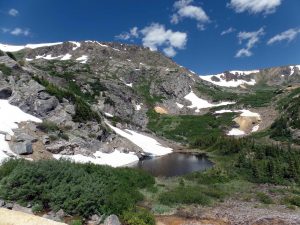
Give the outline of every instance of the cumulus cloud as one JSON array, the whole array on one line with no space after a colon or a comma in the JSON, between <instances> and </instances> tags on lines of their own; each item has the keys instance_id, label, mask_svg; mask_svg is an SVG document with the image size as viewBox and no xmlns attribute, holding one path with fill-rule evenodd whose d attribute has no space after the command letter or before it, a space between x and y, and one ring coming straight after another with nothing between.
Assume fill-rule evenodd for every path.
<instances>
[{"instance_id":1,"label":"cumulus cloud","mask_svg":"<svg viewBox=\"0 0 300 225\"><path fill-rule=\"evenodd\" d=\"M185 18L193 19L197 21L197 25L199 29L203 30L204 29L204 25L202 24L209 22L210 20L206 13L202 8L203 7L191 5L193 2L193 0L179 0L174 3L173 7L176 12L171 16L171 23L176 24L177 24L182 20Z\"/></svg>"},{"instance_id":2,"label":"cumulus cloud","mask_svg":"<svg viewBox=\"0 0 300 225\"><path fill-rule=\"evenodd\" d=\"M16 27L16 28L11 29L7 28L1 28L2 33L8 33L15 36L29 36L30 34L30 30L28 29L24 29Z\"/></svg>"},{"instance_id":3,"label":"cumulus cloud","mask_svg":"<svg viewBox=\"0 0 300 225\"><path fill-rule=\"evenodd\" d=\"M228 28L228 29L221 32L221 34L222 36L227 34L232 33L236 31L236 29L232 27Z\"/></svg>"},{"instance_id":4,"label":"cumulus cloud","mask_svg":"<svg viewBox=\"0 0 300 225\"><path fill-rule=\"evenodd\" d=\"M269 40L267 43L269 45L270 45L277 42L286 41L290 42L291 41L295 39L300 32L300 31L299 27L298 29L294 28L295 29L289 29L281 33L276 35L270 39Z\"/></svg>"},{"instance_id":5,"label":"cumulus cloud","mask_svg":"<svg viewBox=\"0 0 300 225\"><path fill-rule=\"evenodd\" d=\"M175 31L170 30L172 29L166 29L165 26L158 23L152 23L152 24L142 29L138 29L137 27L132 28L129 32L125 32L115 37L124 40L132 40L136 38L141 38L144 47L149 47L152 51L156 51L160 49L169 57L174 57L177 53L177 49L184 49L186 45L187 39L187 33L183 32Z\"/></svg>"},{"instance_id":6,"label":"cumulus cloud","mask_svg":"<svg viewBox=\"0 0 300 225\"><path fill-rule=\"evenodd\" d=\"M138 38L139 36L139 32L137 27L132 27L134 28L131 28L129 32L124 32L116 36L117 39L124 40L128 40L132 38Z\"/></svg>"},{"instance_id":7,"label":"cumulus cloud","mask_svg":"<svg viewBox=\"0 0 300 225\"><path fill-rule=\"evenodd\" d=\"M143 36L142 41L144 46L149 48L154 51L158 49L159 47L163 47L163 51L167 56L172 57L176 55L176 53L175 49L184 49L187 41L187 34L183 32L179 32L177 31L175 32L169 29L167 30L163 25L156 23L154 23L149 26L142 29L141 32Z\"/></svg>"},{"instance_id":8,"label":"cumulus cloud","mask_svg":"<svg viewBox=\"0 0 300 225\"><path fill-rule=\"evenodd\" d=\"M241 13L247 11L254 14L261 13L268 14L273 13L275 12L277 7L280 6L283 0L231 0L230 4L229 2L228 5L228 6L234 9L237 13Z\"/></svg>"},{"instance_id":9,"label":"cumulus cloud","mask_svg":"<svg viewBox=\"0 0 300 225\"><path fill-rule=\"evenodd\" d=\"M259 30L252 32L239 32L238 34L239 44L246 42L246 46L238 51L235 56L236 57L249 57L253 55L252 51L251 51L254 46L258 43L261 37L265 34L264 29L265 28L260 28Z\"/></svg>"},{"instance_id":10,"label":"cumulus cloud","mask_svg":"<svg viewBox=\"0 0 300 225\"><path fill-rule=\"evenodd\" d=\"M10 16L14 16L14 17L18 15L19 13L19 11L13 8L9 10L8 13Z\"/></svg>"}]
</instances>

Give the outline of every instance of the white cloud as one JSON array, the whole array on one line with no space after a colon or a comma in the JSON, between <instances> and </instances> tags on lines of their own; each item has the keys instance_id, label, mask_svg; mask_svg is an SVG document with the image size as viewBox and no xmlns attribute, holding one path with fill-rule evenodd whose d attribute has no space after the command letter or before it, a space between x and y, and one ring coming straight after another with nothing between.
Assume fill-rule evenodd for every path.
<instances>
[{"instance_id":1,"label":"white cloud","mask_svg":"<svg viewBox=\"0 0 300 225\"><path fill-rule=\"evenodd\" d=\"M247 11L254 14L261 13L269 14L275 12L277 7L280 6L283 0L231 0L231 2L227 5L230 7L234 9L237 13L241 13Z\"/></svg>"},{"instance_id":2,"label":"white cloud","mask_svg":"<svg viewBox=\"0 0 300 225\"><path fill-rule=\"evenodd\" d=\"M203 29L203 23L205 23L209 22L210 19L202 8L203 7L191 5L193 2L193 0L179 0L175 2L173 7L176 11L171 17L171 23L175 24L179 23L182 19L187 18L193 19L197 21L197 27Z\"/></svg>"},{"instance_id":3,"label":"white cloud","mask_svg":"<svg viewBox=\"0 0 300 225\"><path fill-rule=\"evenodd\" d=\"M236 31L236 29L232 27L228 28L228 29L221 32L221 34L222 36L227 34L232 33Z\"/></svg>"},{"instance_id":4,"label":"white cloud","mask_svg":"<svg viewBox=\"0 0 300 225\"><path fill-rule=\"evenodd\" d=\"M265 34L264 29L265 28L260 28L259 30L252 32L239 32L238 35L239 43L242 44L245 40L246 42L246 46L238 51L235 56L236 57L248 57L253 55L252 51L251 51L254 46L258 43L261 37Z\"/></svg>"},{"instance_id":5,"label":"white cloud","mask_svg":"<svg viewBox=\"0 0 300 225\"><path fill-rule=\"evenodd\" d=\"M161 48L165 54L170 57L174 57L177 53L176 49L184 49L187 41L187 33L183 32L175 31L170 30L172 29L166 29L165 26L158 23L152 23L152 24L142 29L138 29L137 27L133 27L129 32L124 32L116 36L116 38L124 40L132 40L136 38L141 38L144 47L149 47L152 51L156 51Z\"/></svg>"},{"instance_id":6,"label":"white cloud","mask_svg":"<svg viewBox=\"0 0 300 225\"><path fill-rule=\"evenodd\" d=\"M14 16L14 17L18 15L19 13L19 11L13 8L9 10L8 13L10 16Z\"/></svg>"},{"instance_id":7,"label":"white cloud","mask_svg":"<svg viewBox=\"0 0 300 225\"><path fill-rule=\"evenodd\" d=\"M156 23L154 23L149 26L141 30L141 32L143 36L142 40L144 47L148 47L152 50L156 50L160 47L164 47L164 53L169 56L171 57L175 55L176 53L175 48L181 49L185 48L185 47L187 40L187 34L183 32L179 32L177 31L175 32L169 29L167 31L163 25Z\"/></svg>"},{"instance_id":8,"label":"white cloud","mask_svg":"<svg viewBox=\"0 0 300 225\"><path fill-rule=\"evenodd\" d=\"M137 27L132 27L134 28L131 28L129 32L124 32L116 36L117 39L124 40L128 40L132 38L138 38L139 36L139 32Z\"/></svg>"},{"instance_id":9,"label":"white cloud","mask_svg":"<svg viewBox=\"0 0 300 225\"><path fill-rule=\"evenodd\" d=\"M9 31L11 35L18 36L22 35L25 36L29 36L30 32L29 33L29 29L15 28Z\"/></svg>"},{"instance_id":10,"label":"white cloud","mask_svg":"<svg viewBox=\"0 0 300 225\"><path fill-rule=\"evenodd\" d=\"M174 57L177 53L173 47L166 47L168 48L164 48L163 51L166 55L170 57Z\"/></svg>"},{"instance_id":11,"label":"white cloud","mask_svg":"<svg viewBox=\"0 0 300 225\"><path fill-rule=\"evenodd\" d=\"M267 43L269 45L270 45L276 42L287 41L289 42L295 39L300 32L300 29L295 29L296 28L292 29L289 29L281 33L276 35L270 39L269 40Z\"/></svg>"}]
</instances>

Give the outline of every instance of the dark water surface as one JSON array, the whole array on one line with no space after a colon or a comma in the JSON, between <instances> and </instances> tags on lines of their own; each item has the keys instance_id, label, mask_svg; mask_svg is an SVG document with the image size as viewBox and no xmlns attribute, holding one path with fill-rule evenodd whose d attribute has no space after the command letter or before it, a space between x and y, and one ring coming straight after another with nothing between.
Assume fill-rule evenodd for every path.
<instances>
[{"instance_id":1,"label":"dark water surface","mask_svg":"<svg viewBox=\"0 0 300 225\"><path fill-rule=\"evenodd\" d=\"M145 159L136 163L132 165L132 167L141 169L149 172L154 176L171 177L184 175L193 172L198 171L202 171L213 166L213 162L209 161L207 157L203 155L196 155L185 153L172 153L161 157Z\"/></svg>"}]
</instances>

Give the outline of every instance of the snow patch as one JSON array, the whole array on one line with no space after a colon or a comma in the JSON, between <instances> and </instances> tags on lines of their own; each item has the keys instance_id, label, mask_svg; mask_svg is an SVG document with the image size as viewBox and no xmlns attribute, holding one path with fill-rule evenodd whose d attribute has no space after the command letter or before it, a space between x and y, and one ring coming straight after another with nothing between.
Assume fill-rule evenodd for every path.
<instances>
[{"instance_id":1,"label":"snow patch","mask_svg":"<svg viewBox=\"0 0 300 225\"><path fill-rule=\"evenodd\" d=\"M144 152L152 154L154 156L160 156L168 154L172 152L172 149L167 147L162 146L161 144L154 139L145 135L140 134L134 131L128 129L124 130L122 130L113 126L108 123L107 124L108 126L118 134L123 137L127 139L139 147L143 149Z\"/></svg>"},{"instance_id":2,"label":"snow patch","mask_svg":"<svg viewBox=\"0 0 300 225\"><path fill-rule=\"evenodd\" d=\"M80 42L70 41L68 42L73 43L71 44L75 45L72 49L73 51L81 47L81 43Z\"/></svg>"},{"instance_id":3,"label":"snow patch","mask_svg":"<svg viewBox=\"0 0 300 225\"><path fill-rule=\"evenodd\" d=\"M176 102L177 107L182 108L184 107L184 105Z\"/></svg>"},{"instance_id":4,"label":"snow patch","mask_svg":"<svg viewBox=\"0 0 300 225\"><path fill-rule=\"evenodd\" d=\"M50 46L59 45L63 43L64 42L57 42L55 43L49 43L35 44L19 45L20 46L14 45L0 44L0 50L4 51L5 52L14 52L19 51L23 49L28 48L33 49L41 47L46 47Z\"/></svg>"},{"instance_id":5,"label":"snow patch","mask_svg":"<svg viewBox=\"0 0 300 225\"><path fill-rule=\"evenodd\" d=\"M138 104L137 103L136 108L137 111L141 110L141 105L143 104Z\"/></svg>"},{"instance_id":6,"label":"snow patch","mask_svg":"<svg viewBox=\"0 0 300 225\"><path fill-rule=\"evenodd\" d=\"M252 132L257 132L259 129L259 124L255 126L254 126L251 131Z\"/></svg>"},{"instance_id":7,"label":"snow patch","mask_svg":"<svg viewBox=\"0 0 300 225\"><path fill-rule=\"evenodd\" d=\"M233 80L227 81L224 79L224 73L220 73L222 74L210 75L199 76L199 77L204 80L212 83L219 86L230 87L237 87L244 84L250 85L252 86L256 84L256 83L255 79L251 79L250 81L243 80L241 79L237 80ZM229 71L230 73L235 74L237 73L241 75L248 75L254 73L258 73L259 71L260 70L244 71L240 71L236 70L234 71ZM220 79L220 81L214 81L213 82L212 77L216 77Z\"/></svg>"},{"instance_id":8,"label":"snow patch","mask_svg":"<svg viewBox=\"0 0 300 225\"><path fill-rule=\"evenodd\" d=\"M227 135L232 136L238 136L245 135L245 132L237 128L234 128L230 130L227 134Z\"/></svg>"},{"instance_id":9,"label":"snow patch","mask_svg":"<svg viewBox=\"0 0 300 225\"><path fill-rule=\"evenodd\" d=\"M187 107L192 108L196 108L195 112L200 112L200 109L207 108L215 107L220 106L232 104L235 104L235 102L222 102L218 104L213 104L208 102L207 100L199 98L192 90L189 94L184 97L185 99L190 101L192 104L189 106Z\"/></svg>"},{"instance_id":10,"label":"snow patch","mask_svg":"<svg viewBox=\"0 0 300 225\"><path fill-rule=\"evenodd\" d=\"M67 53L67 54L63 56L60 60L70 60L72 56L71 54Z\"/></svg>"},{"instance_id":11,"label":"snow patch","mask_svg":"<svg viewBox=\"0 0 300 225\"><path fill-rule=\"evenodd\" d=\"M87 62L88 58L88 56L86 55L82 55L82 56L76 59L76 61L81 61L79 62L85 64Z\"/></svg>"},{"instance_id":12,"label":"snow patch","mask_svg":"<svg viewBox=\"0 0 300 225\"><path fill-rule=\"evenodd\" d=\"M133 87L133 83L125 83L126 86Z\"/></svg>"},{"instance_id":13,"label":"snow patch","mask_svg":"<svg viewBox=\"0 0 300 225\"><path fill-rule=\"evenodd\" d=\"M39 123L43 121L31 115L24 112L20 109L17 107L10 104L8 100L0 100L0 131L12 135L14 134L13 129L19 128L17 123L19 123L25 121L31 121ZM8 154L12 155L16 155L10 150L8 143L5 140L5 136L4 134L0 134L0 163L5 159L9 157Z\"/></svg>"},{"instance_id":14,"label":"snow patch","mask_svg":"<svg viewBox=\"0 0 300 225\"><path fill-rule=\"evenodd\" d=\"M131 152L127 154L121 152L117 150L113 151L115 152L109 153L103 153L99 151L96 151L93 155L93 157L90 157L79 154L75 155L67 155L55 154L52 156L56 159L68 159L77 163L91 163L101 165L108 165L114 167L119 167L127 165L135 162L139 160L139 158L135 154Z\"/></svg>"},{"instance_id":15,"label":"snow patch","mask_svg":"<svg viewBox=\"0 0 300 225\"><path fill-rule=\"evenodd\" d=\"M115 117L111 114L106 112L105 113L104 112L105 116L110 117L110 118Z\"/></svg>"},{"instance_id":16,"label":"snow patch","mask_svg":"<svg viewBox=\"0 0 300 225\"><path fill-rule=\"evenodd\" d=\"M53 60L56 59L63 57L61 56L52 56L52 54L47 54L49 55L44 56L46 55L39 55L34 58L39 59Z\"/></svg>"}]
</instances>

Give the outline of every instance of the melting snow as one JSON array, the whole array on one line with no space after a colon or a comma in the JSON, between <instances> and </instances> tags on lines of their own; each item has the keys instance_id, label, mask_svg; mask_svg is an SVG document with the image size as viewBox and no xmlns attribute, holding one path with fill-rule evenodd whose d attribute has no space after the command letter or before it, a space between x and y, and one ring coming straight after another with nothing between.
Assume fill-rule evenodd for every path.
<instances>
[{"instance_id":1,"label":"melting snow","mask_svg":"<svg viewBox=\"0 0 300 225\"><path fill-rule=\"evenodd\" d=\"M0 44L0 50L7 52L14 52L19 51L25 48L35 49L35 48L51 46L62 44L64 42L58 42L54 43L50 43L34 44L30 44L18 46L16 45L12 45Z\"/></svg>"},{"instance_id":2,"label":"melting snow","mask_svg":"<svg viewBox=\"0 0 300 225\"><path fill-rule=\"evenodd\" d=\"M138 112L141 108L141 105L143 104L138 104L136 105L136 109Z\"/></svg>"},{"instance_id":3,"label":"melting snow","mask_svg":"<svg viewBox=\"0 0 300 225\"><path fill-rule=\"evenodd\" d=\"M109 117L113 118L111 117L115 117L111 114L106 112L105 113L104 112L105 116Z\"/></svg>"},{"instance_id":4,"label":"melting snow","mask_svg":"<svg viewBox=\"0 0 300 225\"><path fill-rule=\"evenodd\" d=\"M88 56L86 55L84 55L76 59L76 61L82 61L79 63L86 63L88 59Z\"/></svg>"},{"instance_id":5,"label":"melting snow","mask_svg":"<svg viewBox=\"0 0 300 225\"><path fill-rule=\"evenodd\" d=\"M182 108L184 107L184 105L176 102L177 107Z\"/></svg>"},{"instance_id":6,"label":"melting snow","mask_svg":"<svg viewBox=\"0 0 300 225\"><path fill-rule=\"evenodd\" d=\"M230 87L237 87L243 84L251 85L255 85L256 83L257 82L253 79L252 79L249 81L244 80L240 79L235 81L236 80L226 81L227 80L223 79L224 73L220 73L222 74L211 75L199 76L200 78L204 80L212 83L219 86ZM254 70L250 71L231 71L229 72L234 74L237 73L243 75L248 75L253 73L257 73L260 71L258 70ZM212 78L214 76L220 79L220 81L213 81Z\"/></svg>"},{"instance_id":7,"label":"melting snow","mask_svg":"<svg viewBox=\"0 0 300 225\"><path fill-rule=\"evenodd\" d=\"M259 125L257 125L253 127L251 131L251 132L255 132L259 130Z\"/></svg>"},{"instance_id":8,"label":"melting snow","mask_svg":"<svg viewBox=\"0 0 300 225\"><path fill-rule=\"evenodd\" d=\"M75 45L72 49L73 51L77 49L81 46L81 43L80 42L70 41L69 42Z\"/></svg>"},{"instance_id":9,"label":"melting snow","mask_svg":"<svg viewBox=\"0 0 300 225\"><path fill-rule=\"evenodd\" d=\"M227 134L227 135L232 136L238 136L245 135L245 132L237 128L234 128L230 130Z\"/></svg>"},{"instance_id":10,"label":"melting snow","mask_svg":"<svg viewBox=\"0 0 300 225\"><path fill-rule=\"evenodd\" d=\"M107 123L108 126L118 134L123 137L127 139L136 145L143 149L144 152L149 153L155 156L160 156L168 154L172 152L172 149L167 147L162 146L161 144L154 139L145 135L140 134L134 131L126 129L127 130L122 130L111 125Z\"/></svg>"},{"instance_id":11,"label":"melting snow","mask_svg":"<svg viewBox=\"0 0 300 225\"><path fill-rule=\"evenodd\" d=\"M241 110L219 110L214 112L217 114L229 113L232 112L241 113L240 116L247 117L256 117L260 118L260 114L258 113L252 112L249 110L243 109Z\"/></svg>"},{"instance_id":12,"label":"melting snow","mask_svg":"<svg viewBox=\"0 0 300 225\"><path fill-rule=\"evenodd\" d=\"M99 151L96 151L93 155L93 157L90 157L79 154L75 155L67 155L55 154L52 156L56 159L62 159L60 158L67 159L68 159L78 163L91 163L101 165L109 165L113 167L119 167L127 165L135 162L139 160L139 159L135 154L130 152L131 153L126 154L121 152L117 150L113 151L115 152L109 153L103 153Z\"/></svg>"},{"instance_id":13,"label":"melting snow","mask_svg":"<svg viewBox=\"0 0 300 225\"><path fill-rule=\"evenodd\" d=\"M20 109L17 107L10 104L8 100L0 100L0 131L4 133L9 133L7 134L13 135L13 129L18 128L17 122L18 123L25 121L42 122L41 120L35 117L24 112ZM5 159L9 157L8 154L15 155L10 149L8 144L5 140L5 136L4 134L0 134L0 163Z\"/></svg>"},{"instance_id":14,"label":"melting snow","mask_svg":"<svg viewBox=\"0 0 300 225\"><path fill-rule=\"evenodd\" d=\"M60 60L70 60L72 56L71 54L67 53L67 54L63 56ZM74 50L74 49L73 48L73 50Z\"/></svg>"},{"instance_id":15,"label":"melting snow","mask_svg":"<svg viewBox=\"0 0 300 225\"><path fill-rule=\"evenodd\" d=\"M63 57L61 56L52 56L52 54L47 54L49 55L44 56L46 55L41 55L43 56L39 55L34 58L38 59L40 59L43 58L41 59L52 60L57 59Z\"/></svg>"},{"instance_id":16,"label":"melting snow","mask_svg":"<svg viewBox=\"0 0 300 225\"><path fill-rule=\"evenodd\" d=\"M214 104L210 103L206 100L199 98L192 90L189 94L184 97L185 99L189 100L192 104L189 106L187 107L192 108L196 108L195 112L200 112L200 109L207 108L215 107L220 106L231 104L235 104L235 102L222 102L218 104Z\"/></svg>"}]
</instances>

